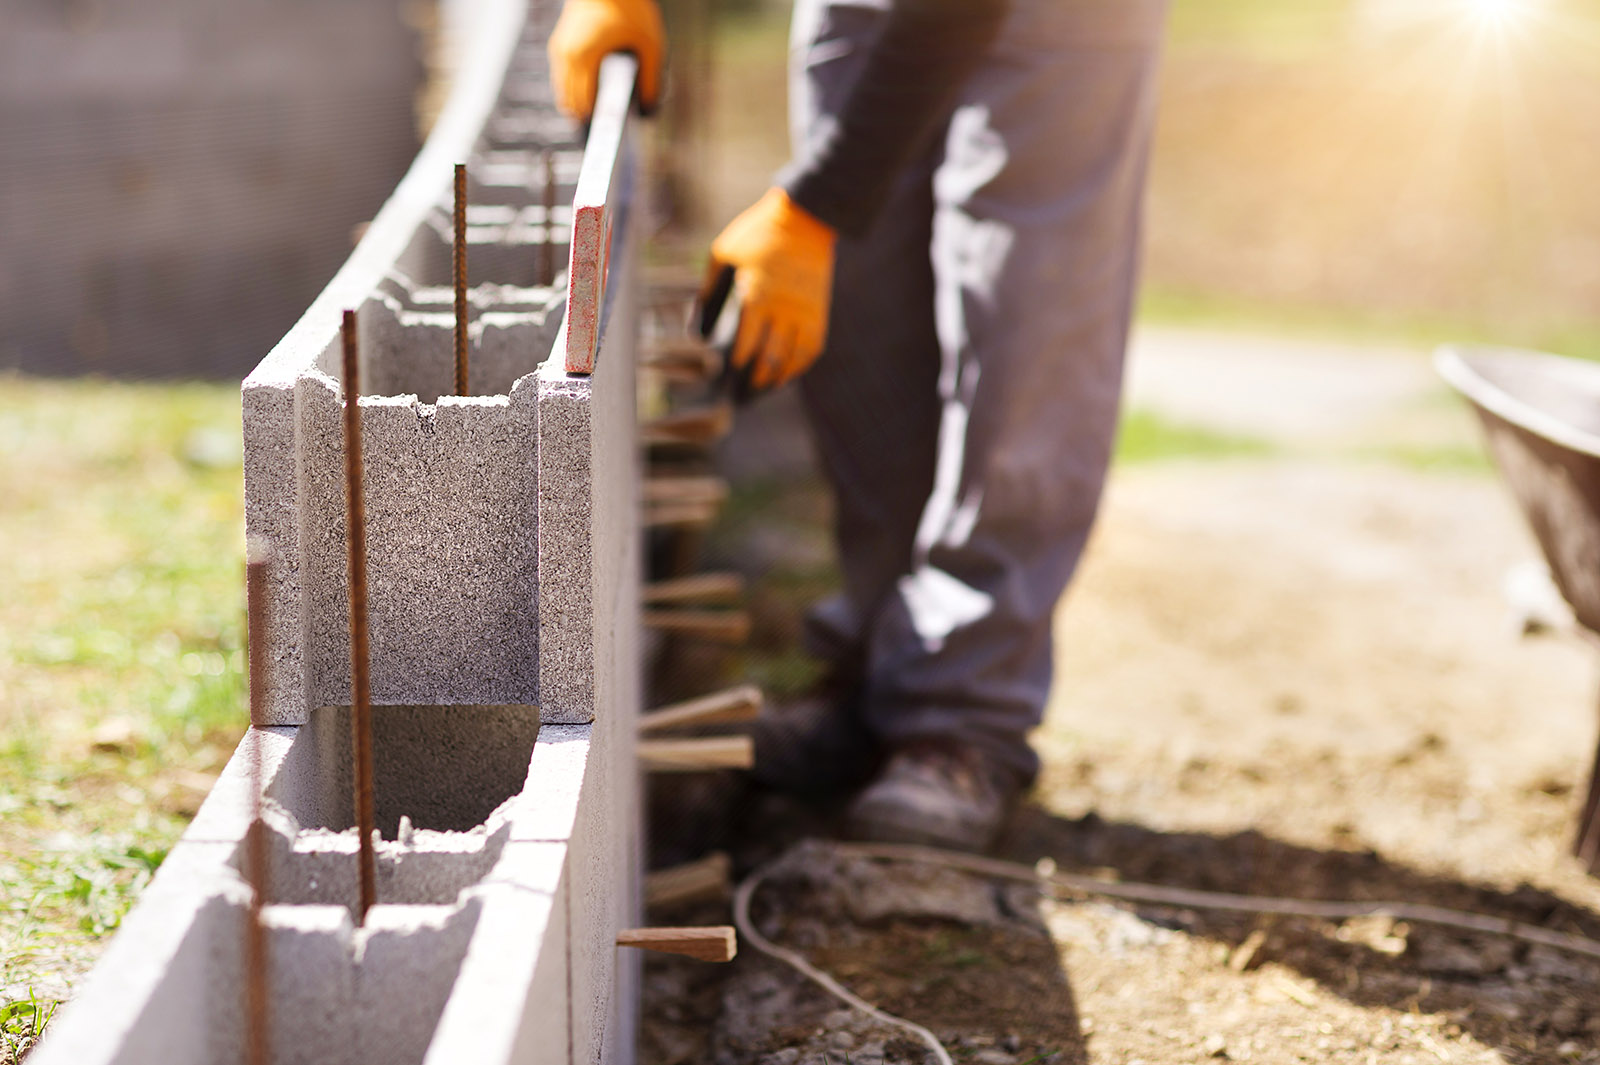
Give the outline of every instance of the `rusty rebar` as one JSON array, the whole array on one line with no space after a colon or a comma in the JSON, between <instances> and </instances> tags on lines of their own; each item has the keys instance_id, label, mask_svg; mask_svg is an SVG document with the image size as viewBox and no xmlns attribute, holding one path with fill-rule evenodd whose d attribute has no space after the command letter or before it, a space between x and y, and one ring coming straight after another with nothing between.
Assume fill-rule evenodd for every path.
<instances>
[{"instance_id":1,"label":"rusty rebar","mask_svg":"<svg viewBox=\"0 0 1600 1065\"><path fill-rule=\"evenodd\" d=\"M251 816L246 837L246 878L251 890L245 933L246 1065L267 1065L270 1058L270 1010L268 990L269 947L263 916L269 882L267 830L261 814L264 779L262 736L258 733L252 737L250 769ZM246 575L246 603L249 694L249 712L252 726L257 729L266 723L266 582L269 557L254 542L247 546Z\"/></svg>"},{"instance_id":2,"label":"rusty rebar","mask_svg":"<svg viewBox=\"0 0 1600 1065\"><path fill-rule=\"evenodd\" d=\"M358 349L355 311L345 310L342 323L344 407L343 414L351 667L351 722L354 808L358 842L360 892L358 922L363 924L368 911L376 902L376 870L373 838L375 823L369 667L369 648L366 557Z\"/></svg>"},{"instance_id":3,"label":"rusty rebar","mask_svg":"<svg viewBox=\"0 0 1600 1065\"><path fill-rule=\"evenodd\" d=\"M539 269L537 283L542 286L553 285L555 272L554 245L554 209L555 197L554 156L552 149L545 147L540 154L543 187L542 194L543 239L539 252Z\"/></svg>"},{"instance_id":4,"label":"rusty rebar","mask_svg":"<svg viewBox=\"0 0 1600 1065\"><path fill-rule=\"evenodd\" d=\"M467 236L466 217L467 184L465 164L457 163L454 168L453 251L455 389L457 396L467 396L468 390Z\"/></svg>"}]
</instances>

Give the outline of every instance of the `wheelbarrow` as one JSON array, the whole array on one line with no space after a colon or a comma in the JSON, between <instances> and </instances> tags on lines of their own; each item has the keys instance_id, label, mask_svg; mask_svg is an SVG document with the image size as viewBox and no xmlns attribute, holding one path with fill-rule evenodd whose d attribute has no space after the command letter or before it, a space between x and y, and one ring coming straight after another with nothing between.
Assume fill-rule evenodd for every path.
<instances>
[{"instance_id":1,"label":"wheelbarrow","mask_svg":"<svg viewBox=\"0 0 1600 1065\"><path fill-rule=\"evenodd\" d=\"M1518 350L1444 348L1435 357L1437 371L1472 403L1481 421L1492 457L1521 507L1543 551L1557 587L1571 608L1578 623L1592 635L1600 637L1600 363ZM1600 751L1598 747L1573 850L1592 875L1600 875Z\"/></svg>"}]
</instances>

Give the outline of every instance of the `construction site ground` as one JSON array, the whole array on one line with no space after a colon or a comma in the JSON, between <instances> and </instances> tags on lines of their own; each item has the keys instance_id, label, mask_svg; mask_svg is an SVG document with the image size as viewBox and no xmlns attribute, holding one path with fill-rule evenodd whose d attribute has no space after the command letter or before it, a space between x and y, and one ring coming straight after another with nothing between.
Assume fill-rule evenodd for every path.
<instances>
[{"instance_id":1,"label":"construction site ground","mask_svg":"<svg viewBox=\"0 0 1600 1065\"><path fill-rule=\"evenodd\" d=\"M1335 348L1297 341L1157 330L1139 337L1117 467L1089 553L1056 621L1057 678L1046 722L1035 738L1046 767L1003 852L1109 878L1261 895L1416 902L1468 909L1600 937L1600 887L1566 855L1597 730L1595 651L1572 631L1526 637L1502 587L1508 572L1538 555L1511 501L1480 454L1469 413L1435 382L1422 351ZM755 901L757 923L874 1003L934 1029L960 1062L1360 1062L1364 1063L1600 1061L1600 963L1510 941L1376 919L1335 922L1054 899L958 873L874 865L807 843ZM653 958L647 965L645 1061L781 1064L925 1060L914 1040L854 1013L750 949L727 969ZM804 439L794 409L774 399L745 418L725 452L737 494L710 552L756 576L756 647L742 659L700 661L705 672L755 675L780 695L812 677L792 648L804 601L830 582L826 491L802 470ZM703 782L658 791L668 829L731 848L741 871L806 836L827 833L828 819ZM727 920L726 903L653 916L683 923ZM734 829L719 835L705 827L721 802Z\"/></svg>"}]
</instances>

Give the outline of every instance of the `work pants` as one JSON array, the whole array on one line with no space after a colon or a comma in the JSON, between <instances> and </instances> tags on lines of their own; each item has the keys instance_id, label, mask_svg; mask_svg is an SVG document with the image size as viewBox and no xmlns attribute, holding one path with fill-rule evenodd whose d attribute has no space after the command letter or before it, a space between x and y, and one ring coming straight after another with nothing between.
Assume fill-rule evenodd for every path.
<instances>
[{"instance_id":1,"label":"work pants","mask_svg":"<svg viewBox=\"0 0 1600 1065\"><path fill-rule=\"evenodd\" d=\"M839 241L828 343L800 386L823 468L837 496L836 539L844 577L846 610L831 612L832 644L861 670L863 723L890 747L924 737L967 741L1031 780L1038 767L1025 735L1040 721L1052 675L1052 613L1079 560L1097 508L1113 441L1138 260L1141 197L1156 102L1156 77L1166 0L1013 0L1007 20L928 149L903 175L866 235ZM791 55L791 125L798 155L839 110L883 21L887 0L797 0Z\"/></svg>"}]
</instances>

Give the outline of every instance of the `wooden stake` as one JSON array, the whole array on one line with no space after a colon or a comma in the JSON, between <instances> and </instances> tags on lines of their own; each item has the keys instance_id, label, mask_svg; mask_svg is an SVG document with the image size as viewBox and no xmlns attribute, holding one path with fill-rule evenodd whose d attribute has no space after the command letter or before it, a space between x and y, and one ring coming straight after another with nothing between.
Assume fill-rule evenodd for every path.
<instances>
[{"instance_id":1,"label":"wooden stake","mask_svg":"<svg viewBox=\"0 0 1600 1065\"><path fill-rule=\"evenodd\" d=\"M714 476L656 476L645 480L643 494L646 504L670 505L679 504L702 504L719 506L725 502L729 495L728 483L722 478Z\"/></svg>"},{"instance_id":2,"label":"wooden stake","mask_svg":"<svg viewBox=\"0 0 1600 1065\"><path fill-rule=\"evenodd\" d=\"M715 505L697 502L683 504L646 506L641 520L646 528L653 528L707 526L715 522L720 509Z\"/></svg>"},{"instance_id":3,"label":"wooden stake","mask_svg":"<svg viewBox=\"0 0 1600 1065\"><path fill-rule=\"evenodd\" d=\"M728 572L716 572L699 574L657 582L644 586L641 599L647 605L667 605L689 603L718 604L738 602L744 594L745 582L740 574Z\"/></svg>"},{"instance_id":4,"label":"wooden stake","mask_svg":"<svg viewBox=\"0 0 1600 1065\"><path fill-rule=\"evenodd\" d=\"M641 435L646 444L707 444L726 436L732 427L733 415L731 404L719 403L713 405L670 414L648 423L642 428Z\"/></svg>"},{"instance_id":5,"label":"wooden stake","mask_svg":"<svg viewBox=\"0 0 1600 1065\"><path fill-rule=\"evenodd\" d=\"M684 338L662 343L645 351L640 358L641 368L658 374L674 383L691 384L707 381L722 369L722 357L714 348L702 341Z\"/></svg>"},{"instance_id":6,"label":"wooden stake","mask_svg":"<svg viewBox=\"0 0 1600 1065\"><path fill-rule=\"evenodd\" d=\"M709 962L728 962L733 960L737 951L736 930L730 926L681 928L645 928L620 931L615 942L619 946L634 947L658 952L678 954Z\"/></svg>"},{"instance_id":7,"label":"wooden stake","mask_svg":"<svg viewBox=\"0 0 1600 1065\"><path fill-rule=\"evenodd\" d=\"M726 898L730 890L731 859L725 852L713 852L698 860L650 873L645 877L644 892L646 906L665 907L700 901L712 901Z\"/></svg>"},{"instance_id":8,"label":"wooden stake","mask_svg":"<svg viewBox=\"0 0 1600 1065\"><path fill-rule=\"evenodd\" d=\"M642 740L637 745L637 754L643 768L651 772L693 772L726 769L748 769L754 765L754 740L748 736L716 736L712 737L681 739Z\"/></svg>"},{"instance_id":9,"label":"wooden stake","mask_svg":"<svg viewBox=\"0 0 1600 1065\"><path fill-rule=\"evenodd\" d=\"M353 801L358 838L359 888L358 924L364 924L366 913L376 901L376 871L373 838L375 822L369 668L369 647L366 557L359 372L356 317L354 310L344 311L341 332L343 361L346 521L351 661L351 720L353 767Z\"/></svg>"},{"instance_id":10,"label":"wooden stake","mask_svg":"<svg viewBox=\"0 0 1600 1065\"><path fill-rule=\"evenodd\" d=\"M704 639L713 642L735 645L744 643L749 637L751 626L750 616L745 611L648 610L641 613L641 621L646 626L667 633Z\"/></svg>"},{"instance_id":11,"label":"wooden stake","mask_svg":"<svg viewBox=\"0 0 1600 1065\"><path fill-rule=\"evenodd\" d=\"M759 715L764 702L762 690L753 685L747 685L658 708L641 716L638 727L641 733L659 731L676 727L751 721Z\"/></svg>"},{"instance_id":12,"label":"wooden stake","mask_svg":"<svg viewBox=\"0 0 1600 1065\"><path fill-rule=\"evenodd\" d=\"M468 395L468 320L467 299L466 166L459 163L454 167L453 254L455 387L456 396Z\"/></svg>"},{"instance_id":13,"label":"wooden stake","mask_svg":"<svg viewBox=\"0 0 1600 1065\"><path fill-rule=\"evenodd\" d=\"M646 302L648 306L674 306L696 299L704 282L698 273L679 269L650 271L646 278Z\"/></svg>"}]
</instances>

